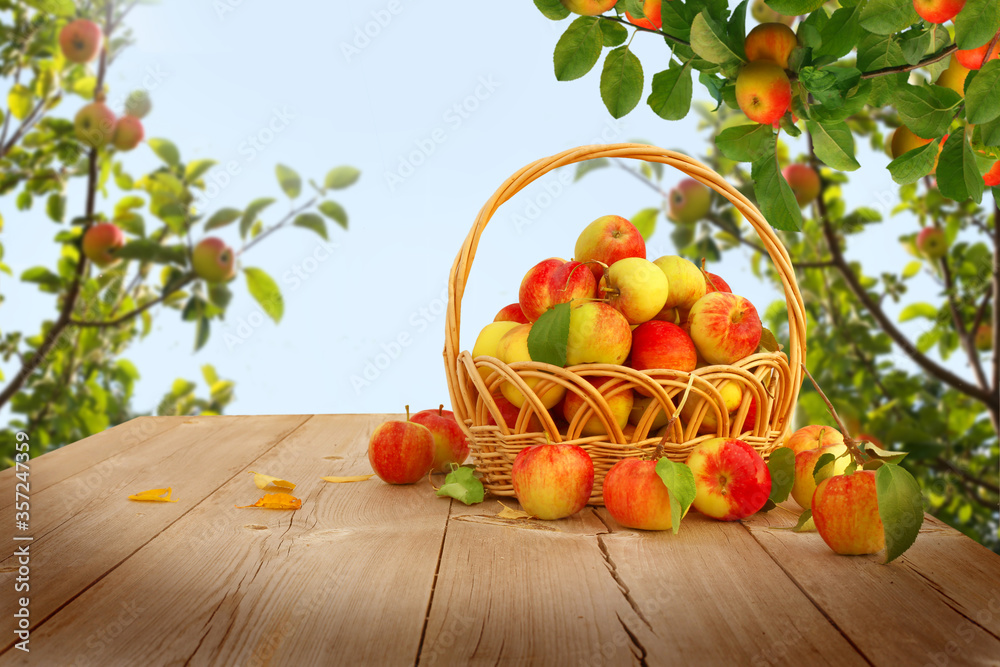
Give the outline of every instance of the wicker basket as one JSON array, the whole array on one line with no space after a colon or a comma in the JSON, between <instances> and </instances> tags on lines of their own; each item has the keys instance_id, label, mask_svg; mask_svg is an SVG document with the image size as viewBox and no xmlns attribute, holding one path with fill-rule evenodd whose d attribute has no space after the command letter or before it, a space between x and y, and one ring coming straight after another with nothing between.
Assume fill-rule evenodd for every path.
<instances>
[{"instance_id":1,"label":"wicker basket","mask_svg":"<svg viewBox=\"0 0 1000 667\"><path fill-rule=\"evenodd\" d=\"M755 205L710 168L685 155L645 144L588 145L533 162L507 179L482 208L453 265L450 278L444 359L452 406L458 422L469 437L473 460L487 490L497 496L514 496L510 468L520 449L545 442L577 444L590 454L596 470L591 504L602 504L603 477L613 464L627 457L648 457L663 441L665 456L682 462L698 442L721 436L739 437L766 456L788 432L802 377L801 365L805 360L805 318L803 304L788 253ZM626 158L668 164L711 188L732 202L755 229L781 277L789 310L789 351L757 353L729 366L706 366L690 373L670 370L637 371L628 367L603 364L585 364L564 368L537 362L519 362L508 365L492 357L472 357L468 351L460 351L461 303L481 234L499 207L529 184L554 169L597 158ZM612 418L606 397L630 388L654 398L629 438ZM539 399L555 383L583 397L585 404L562 434ZM505 423L493 396L504 382L513 382L526 398L516 423ZM743 402L731 419L719 390L727 382L739 383L743 390ZM595 414L604 425L607 435L580 437L582 425ZM677 418L662 430L666 437L651 428L661 411ZM698 434L704 418L709 412L716 418L715 432ZM750 409L751 398L756 399L756 420L737 433ZM686 420L678 414L682 401L699 401ZM612 378L596 390L585 378ZM540 378L533 391L523 380ZM485 382L477 368L492 369ZM544 430L527 431L532 424Z\"/></svg>"}]
</instances>

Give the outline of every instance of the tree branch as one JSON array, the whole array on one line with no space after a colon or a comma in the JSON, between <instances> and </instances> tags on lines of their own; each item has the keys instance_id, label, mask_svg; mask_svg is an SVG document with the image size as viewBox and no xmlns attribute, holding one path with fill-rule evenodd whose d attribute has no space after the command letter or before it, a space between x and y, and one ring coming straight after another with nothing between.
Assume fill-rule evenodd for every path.
<instances>
[{"instance_id":1,"label":"tree branch","mask_svg":"<svg viewBox=\"0 0 1000 667\"><path fill-rule=\"evenodd\" d=\"M939 456L934 459L939 466L953 473L976 486L984 489L992 493L1000 495L1000 486L989 481L977 477L965 470L958 467L943 457Z\"/></svg>"},{"instance_id":2,"label":"tree branch","mask_svg":"<svg viewBox=\"0 0 1000 667\"><path fill-rule=\"evenodd\" d=\"M690 46L690 42L674 36L660 30L651 29L636 25L618 16L602 15L596 17L604 20L613 21L635 29L637 31L641 31L659 35L679 45Z\"/></svg>"},{"instance_id":3,"label":"tree branch","mask_svg":"<svg viewBox=\"0 0 1000 667\"><path fill-rule=\"evenodd\" d=\"M902 65L883 68L861 74L861 79L869 79L896 73L906 72L921 68L939 61L949 56L958 50L957 44L952 44L941 51L924 59L913 65Z\"/></svg>"},{"instance_id":4,"label":"tree branch","mask_svg":"<svg viewBox=\"0 0 1000 667\"><path fill-rule=\"evenodd\" d=\"M978 383L981 388L988 391L989 387L979 356L974 343L974 330L967 329L962 315L959 309L955 293L955 286L946 254L940 261L949 308L960 344L967 357L975 375Z\"/></svg>"},{"instance_id":5,"label":"tree branch","mask_svg":"<svg viewBox=\"0 0 1000 667\"><path fill-rule=\"evenodd\" d=\"M895 325L862 285L842 253L839 240L833 229L822 196L816 201L824 234L834 265L841 274L853 294L864 306L886 334L899 346L901 350L926 372L944 383L986 405L992 412L998 410L989 392L983 389L936 363L918 350ZM811 134L809 138L810 153L814 165L819 166L814 152Z\"/></svg>"},{"instance_id":6,"label":"tree branch","mask_svg":"<svg viewBox=\"0 0 1000 667\"><path fill-rule=\"evenodd\" d=\"M70 319L68 324L78 327L86 327L103 328L116 326L121 324L130 320L156 305L163 302L170 296L190 283L194 281L196 275L192 274L179 282L168 292L136 308L110 320L100 321L89 321Z\"/></svg>"},{"instance_id":7,"label":"tree branch","mask_svg":"<svg viewBox=\"0 0 1000 667\"><path fill-rule=\"evenodd\" d=\"M320 196L316 195L304 204L290 211L277 223L265 230L245 244L243 248L236 255L241 255L259 242L278 229L283 227L296 216L312 207L317 202Z\"/></svg>"},{"instance_id":8,"label":"tree branch","mask_svg":"<svg viewBox=\"0 0 1000 667\"><path fill-rule=\"evenodd\" d=\"M40 100L24 119L12 135L9 141L0 146L0 158L3 158L31 128L40 118L43 114L40 113L44 108L48 101L48 96Z\"/></svg>"},{"instance_id":9,"label":"tree branch","mask_svg":"<svg viewBox=\"0 0 1000 667\"><path fill-rule=\"evenodd\" d=\"M999 188L994 188L994 204L993 239L994 245L992 282L993 280L993 342L992 397L994 408L1000 401L1000 201L996 196Z\"/></svg>"}]
</instances>

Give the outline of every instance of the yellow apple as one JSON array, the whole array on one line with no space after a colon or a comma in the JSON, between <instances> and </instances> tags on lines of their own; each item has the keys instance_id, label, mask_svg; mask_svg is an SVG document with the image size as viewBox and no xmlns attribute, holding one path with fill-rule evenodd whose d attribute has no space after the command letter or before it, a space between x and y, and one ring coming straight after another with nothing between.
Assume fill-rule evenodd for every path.
<instances>
[{"instance_id":1,"label":"yellow apple","mask_svg":"<svg viewBox=\"0 0 1000 667\"><path fill-rule=\"evenodd\" d=\"M502 361L507 364L532 360L528 348L528 337L532 324L518 324L501 337L497 345L497 357ZM565 396L565 388L557 384L553 384L538 397L546 409L554 407ZM509 382L502 382L501 391L506 399L519 408L525 403L526 399L520 390L513 384ZM548 382L537 378L525 378L525 382L532 391L541 382Z\"/></svg>"},{"instance_id":2,"label":"yellow apple","mask_svg":"<svg viewBox=\"0 0 1000 667\"><path fill-rule=\"evenodd\" d=\"M472 353L473 358L481 356L488 356L498 358L497 350L498 344L503 335L520 324L516 322L504 321L489 323L481 331L475 342ZM480 367L477 370L485 382L493 370L492 368Z\"/></svg>"},{"instance_id":3,"label":"yellow apple","mask_svg":"<svg viewBox=\"0 0 1000 667\"><path fill-rule=\"evenodd\" d=\"M630 324L639 324L650 320L660 312L669 294L669 284L664 272L652 262L642 258L632 257L619 260L610 266L606 276L601 279L599 293L610 305L623 314Z\"/></svg>"}]
</instances>

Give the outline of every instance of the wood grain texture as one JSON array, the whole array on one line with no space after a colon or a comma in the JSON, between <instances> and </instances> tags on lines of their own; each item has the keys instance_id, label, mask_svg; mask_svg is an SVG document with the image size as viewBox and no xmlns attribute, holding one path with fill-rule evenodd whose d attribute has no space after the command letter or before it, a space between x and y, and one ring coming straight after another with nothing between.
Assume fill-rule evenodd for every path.
<instances>
[{"instance_id":1,"label":"wood grain texture","mask_svg":"<svg viewBox=\"0 0 1000 667\"><path fill-rule=\"evenodd\" d=\"M960 551L960 541L968 539L951 529L943 532L939 524L932 523L923 528L914 545L904 556L888 565L882 564L884 554L845 557L833 553L815 532L799 533L771 528L793 526L797 513L781 507L768 513L755 515L745 522L752 535L796 583L870 662L876 665L1000 665L1000 639L969 615L967 609L975 609L977 603L944 580L940 584L926 577L920 565L936 561L939 566L963 572L954 576L972 578L966 586L983 588L985 604L975 611L985 610L993 616L1000 614L1000 599L993 594L994 612L989 609L990 590L997 588L996 572L1000 558L985 549ZM951 596L953 591L966 599L958 604ZM984 578L984 573L993 573L993 580ZM961 558L972 558L972 564L963 562Z\"/></svg>"},{"instance_id":2,"label":"wood grain texture","mask_svg":"<svg viewBox=\"0 0 1000 667\"><path fill-rule=\"evenodd\" d=\"M258 458L243 463L235 476L62 610L33 636L41 650L31 660L59 658L71 648L92 663L133 665L140 657L146 664L330 664L346 660L353 664L410 665L416 658L450 502L436 497L426 480L411 486L392 487L375 478L352 484L329 484L319 477L369 472L365 450L369 434L384 417L315 417ZM293 493L304 502L299 511L240 509L265 493L255 487L248 470L281 476L299 484ZM87 640L109 634L109 620L128 615L128 631L96 648L88 648ZM247 446L236 438L227 438L228 448Z\"/></svg>"},{"instance_id":3,"label":"wood grain texture","mask_svg":"<svg viewBox=\"0 0 1000 667\"><path fill-rule=\"evenodd\" d=\"M195 417L182 419L180 425L110 458L109 471L92 484L72 477L32 495L31 550L31 609L33 626L41 633L44 620L125 560L253 461L308 419L302 416L276 417ZM0 613L0 635L4 651L13 644L12 596L4 596ZM171 486L176 503L141 503L126 499L131 493ZM0 562L0 590L12 590L17 567L12 555ZM116 606L122 595L112 595Z\"/></svg>"},{"instance_id":4,"label":"wood grain texture","mask_svg":"<svg viewBox=\"0 0 1000 667\"><path fill-rule=\"evenodd\" d=\"M149 417L136 418L112 428L95 434L70 445L56 449L28 462L32 493L37 493L72 476L79 476L86 471L87 475L80 477L81 483L107 475L110 467L109 460L127 449L138 445L168 430L179 426L183 420L173 417ZM5 517L14 503L13 494L5 495L0 500L0 516ZM15 468L0 470L0 487L12 484ZM4 521L4 527L11 525L13 514L10 521Z\"/></svg>"},{"instance_id":5,"label":"wood grain texture","mask_svg":"<svg viewBox=\"0 0 1000 667\"><path fill-rule=\"evenodd\" d=\"M650 664L717 665L866 665L865 660L782 571L739 522L717 522L693 511L684 519L679 533L637 531L620 527L603 508L598 511L615 531L601 538L619 576L653 633L643 644Z\"/></svg>"}]
</instances>

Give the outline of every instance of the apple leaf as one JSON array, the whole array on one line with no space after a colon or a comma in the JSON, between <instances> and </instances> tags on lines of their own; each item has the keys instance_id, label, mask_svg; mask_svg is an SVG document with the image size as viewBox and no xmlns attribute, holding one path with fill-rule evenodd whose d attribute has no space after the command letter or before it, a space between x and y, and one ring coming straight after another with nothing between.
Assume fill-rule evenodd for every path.
<instances>
[{"instance_id":1,"label":"apple leaf","mask_svg":"<svg viewBox=\"0 0 1000 667\"><path fill-rule=\"evenodd\" d=\"M289 167L280 163L275 166L277 181L284 192L290 199L294 199L298 197L301 191L302 180L298 173Z\"/></svg>"},{"instance_id":2,"label":"apple leaf","mask_svg":"<svg viewBox=\"0 0 1000 667\"><path fill-rule=\"evenodd\" d=\"M612 50L606 57L600 80L600 93L607 109L614 118L620 118L632 111L641 99L644 80L642 67L639 59L626 45Z\"/></svg>"},{"instance_id":3,"label":"apple leaf","mask_svg":"<svg viewBox=\"0 0 1000 667\"><path fill-rule=\"evenodd\" d=\"M273 203L276 199L268 197L254 199L247 207L243 213L239 228L241 238L245 238L251 227L256 220L261 211Z\"/></svg>"},{"instance_id":4,"label":"apple leaf","mask_svg":"<svg viewBox=\"0 0 1000 667\"><path fill-rule=\"evenodd\" d=\"M933 141L927 145L908 151L888 164L888 169L893 179L897 184L904 185L912 183L929 174L934 169L935 159L938 153L939 141Z\"/></svg>"},{"instance_id":5,"label":"apple leaf","mask_svg":"<svg viewBox=\"0 0 1000 667\"><path fill-rule=\"evenodd\" d=\"M914 8L912 0L871 0L861 13L860 22L861 27L873 33L883 35L889 35L897 33L921 20Z\"/></svg>"},{"instance_id":6,"label":"apple leaf","mask_svg":"<svg viewBox=\"0 0 1000 667\"><path fill-rule=\"evenodd\" d=\"M633 225L640 233L644 241L648 241L650 237L656 229L656 224L660 209L654 207L641 210L630 219Z\"/></svg>"},{"instance_id":7,"label":"apple leaf","mask_svg":"<svg viewBox=\"0 0 1000 667\"><path fill-rule=\"evenodd\" d=\"M738 53L730 43L726 29L709 16L707 12L703 11L694 17L691 27L691 47L700 58L716 64L724 64L742 60Z\"/></svg>"},{"instance_id":8,"label":"apple leaf","mask_svg":"<svg viewBox=\"0 0 1000 667\"><path fill-rule=\"evenodd\" d=\"M954 19L955 33L955 41L960 49L975 49L989 42L1000 28L1000 5L994 0L967 0L964 7Z\"/></svg>"},{"instance_id":9,"label":"apple leaf","mask_svg":"<svg viewBox=\"0 0 1000 667\"><path fill-rule=\"evenodd\" d=\"M695 499L696 489L693 471L686 464L672 461L664 457L658 460L656 464L656 472L667 488L669 494L672 525L672 533L677 534L683 517Z\"/></svg>"},{"instance_id":10,"label":"apple leaf","mask_svg":"<svg viewBox=\"0 0 1000 667\"><path fill-rule=\"evenodd\" d=\"M991 60L984 65L968 86L965 97L966 103L967 119L970 124L980 124L988 122L1000 117L1000 106L997 102L1000 97L1000 60Z\"/></svg>"},{"instance_id":11,"label":"apple leaf","mask_svg":"<svg viewBox=\"0 0 1000 667\"><path fill-rule=\"evenodd\" d=\"M957 202L961 202L970 198L977 203L981 203L984 187L984 181L976 160L974 152L966 139L967 129L963 129L950 135L942 151L936 175L939 189L942 195Z\"/></svg>"},{"instance_id":12,"label":"apple leaf","mask_svg":"<svg viewBox=\"0 0 1000 667\"><path fill-rule=\"evenodd\" d=\"M598 158L578 163L574 175L574 181L578 180L591 171L609 166L611 162L606 158Z\"/></svg>"},{"instance_id":13,"label":"apple leaf","mask_svg":"<svg viewBox=\"0 0 1000 667\"><path fill-rule=\"evenodd\" d=\"M795 470L795 452L787 447L780 447L771 452L767 464L771 479L771 492L768 500L776 504L787 500L793 486Z\"/></svg>"},{"instance_id":14,"label":"apple leaf","mask_svg":"<svg viewBox=\"0 0 1000 667\"><path fill-rule=\"evenodd\" d=\"M569 331L571 307L570 303L558 304L541 315L531 327L528 337L528 344L529 354L532 360L557 366L565 366Z\"/></svg>"},{"instance_id":15,"label":"apple leaf","mask_svg":"<svg viewBox=\"0 0 1000 667\"><path fill-rule=\"evenodd\" d=\"M344 189L355 183L360 178L360 172L357 168L349 166L340 166L329 171L326 175L324 185L325 189Z\"/></svg>"},{"instance_id":16,"label":"apple leaf","mask_svg":"<svg viewBox=\"0 0 1000 667\"><path fill-rule=\"evenodd\" d=\"M1000 117L992 121L978 126L982 143L988 146L996 147L1000 146Z\"/></svg>"},{"instance_id":17,"label":"apple leaf","mask_svg":"<svg viewBox=\"0 0 1000 667\"><path fill-rule=\"evenodd\" d=\"M817 484L827 476L820 478L818 476L823 468L834 461L837 457L833 454L828 452L821 455L814 466L812 474Z\"/></svg>"},{"instance_id":18,"label":"apple leaf","mask_svg":"<svg viewBox=\"0 0 1000 667\"><path fill-rule=\"evenodd\" d=\"M603 46L608 47L616 47L622 45L627 40L629 35L628 31L622 24L611 21L601 21L600 26L602 33Z\"/></svg>"},{"instance_id":19,"label":"apple leaf","mask_svg":"<svg viewBox=\"0 0 1000 667\"><path fill-rule=\"evenodd\" d=\"M880 460L887 463L898 464L907 456L908 452L898 452L886 450L879 447L868 441L864 441L861 446L864 453L876 460Z\"/></svg>"},{"instance_id":20,"label":"apple leaf","mask_svg":"<svg viewBox=\"0 0 1000 667\"><path fill-rule=\"evenodd\" d=\"M320 215L313 213L301 213L293 220L293 225L309 229L321 236L324 240L328 239L326 223Z\"/></svg>"},{"instance_id":21,"label":"apple leaf","mask_svg":"<svg viewBox=\"0 0 1000 667\"><path fill-rule=\"evenodd\" d=\"M228 207L220 209L213 214L205 224L205 231L225 226L237 220L243 214L240 210Z\"/></svg>"},{"instance_id":22,"label":"apple leaf","mask_svg":"<svg viewBox=\"0 0 1000 667\"><path fill-rule=\"evenodd\" d=\"M644 7L644 0L622 0L619 4L620 11L627 11L633 18L640 19L645 18Z\"/></svg>"},{"instance_id":23,"label":"apple leaf","mask_svg":"<svg viewBox=\"0 0 1000 667\"><path fill-rule=\"evenodd\" d=\"M566 18L570 15L570 11L558 0L534 0L535 7L547 18L554 21L562 20Z\"/></svg>"},{"instance_id":24,"label":"apple leaf","mask_svg":"<svg viewBox=\"0 0 1000 667\"><path fill-rule=\"evenodd\" d=\"M679 66L672 64L669 68L654 75L652 81L652 90L647 100L647 105L660 117L666 120L679 120L687 115L690 108L693 91L691 72L688 66L689 62Z\"/></svg>"},{"instance_id":25,"label":"apple leaf","mask_svg":"<svg viewBox=\"0 0 1000 667\"><path fill-rule=\"evenodd\" d=\"M958 107L962 102L962 97L953 90L939 86L917 86L905 83L893 94L893 101L904 124L919 137L930 139L943 136L947 132Z\"/></svg>"},{"instance_id":26,"label":"apple leaf","mask_svg":"<svg viewBox=\"0 0 1000 667\"><path fill-rule=\"evenodd\" d=\"M767 154L774 141L774 131L771 126L760 124L750 124L737 126L725 129L716 136L715 143L722 154L731 160L747 162L755 160Z\"/></svg>"},{"instance_id":27,"label":"apple leaf","mask_svg":"<svg viewBox=\"0 0 1000 667\"><path fill-rule=\"evenodd\" d=\"M348 227L348 217L346 212L340 204L331 200L322 201L318 206L318 210L327 217L337 222L345 231Z\"/></svg>"},{"instance_id":28,"label":"apple leaf","mask_svg":"<svg viewBox=\"0 0 1000 667\"><path fill-rule=\"evenodd\" d=\"M906 551L914 543L924 518L923 504L920 488L917 482L909 472L895 464L884 464L875 472L878 510L884 529L886 548L886 563L890 562Z\"/></svg>"},{"instance_id":29,"label":"apple leaf","mask_svg":"<svg viewBox=\"0 0 1000 667\"><path fill-rule=\"evenodd\" d=\"M763 328L760 342L758 348L758 352L780 352L783 348L774 335L769 329Z\"/></svg>"},{"instance_id":30,"label":"apple leaf","mask_svg":"<svg viewBox=\"0 0 1000 667\"><path fill-rule=\"evenodd\" d=\"M184 183L193 183L217 164L217 161L210 159L199 159L191 162L186 165L184 175Z\"/></svg>"},{"instance_id":31,"label":"apple leaf","mask_svg":"<svg viewBox=\"0 0 1000 667\"><path fill-rule=\"evenodd\" d=\"M572 22L557 42L553 57L555 77L559 81L568 81L577 79L588 73L598 61L603 48L603 32L600 27L600 18L581 16Z\"/></svg>"},{"instance_id":32,"label":"apple leaf","mask_svg":"<svg viewBox=\"0 0 1000 667\"><path fill-rule=\"evenodd\" d=\"M481 482L474 474L474 466L458 466L452 463L452 471L447 474L444 484L435 492L438 497L450 497L460 501L467 505L475 504L484 501L484 488Z\"/></svg>"},{"instance_id":33,"label":"apple leaf","mask_svg":"<svg viewBox=\"0 0 1000 667\"><path fill-rule=\"evenodd\" d=\"M754 184L755 198L763 216L774 229L785 231L800 231L802 224L801 210L790 187L778 168L776 153L776 147L773 143L767 147L767 153L752 162L751 173Z\"/></svg>"},{"instance_id":34,"label":"apple leaf","mask_svg":"<svg viewBox=\"0 0 1000 667\"><path fill-rule=\"evenodd\" d=\"M812 513L811 509L805 509L799 517L796 525L792 528L793 532L809 532L816 531L815 523L812 518Z\"/></svg>"},{"instance_id":35,"label":"apple leaf","mask_svg":"<svg viewBox=\"0 0 1000 667\"><path fill-rule=\"evenodd\" d=\"M277 323L283 315L284 305L282 294L276 283L266 272L258 268L248 267L244 269L248 290L264 311L270 317Z\"/></svg>"},{"instance_id":36,"label":"apple leaf","mask_svg":"<svg viewBox=\"0 0 1000 667\"><path fill-rule=\"evenodd\" d=\"M826 0L766 0L765 4L779 13L788 16L796 16L810 13L822 6Z\"/></svg>"},{"instance_id":37,"label":"apple leaf","mask_svg":"<svg viewBox=\"0 0 1000 667\"><path fill-rule=\"evenodd\" d=\"M853 133L845 121L820 124L808 119L807 124L808 130L812 136L817 157L830 167L839 171L852 171L858 169L860 165L855 157L855 149Z\"/></svg>"},{"instance_id":38,"label":"apple leaf","mask_svg":"<svg viewBox=\"0 0 1000 667\"><path fill-rule=\"evenodd\" d=\"M180 162L180 155L179 151L175 145L167 139L157 138L151 138L146 142L158 157L171 167L177 166Z\"/></svg>"}]
</instances>

